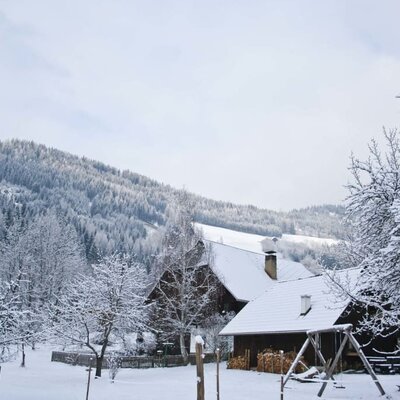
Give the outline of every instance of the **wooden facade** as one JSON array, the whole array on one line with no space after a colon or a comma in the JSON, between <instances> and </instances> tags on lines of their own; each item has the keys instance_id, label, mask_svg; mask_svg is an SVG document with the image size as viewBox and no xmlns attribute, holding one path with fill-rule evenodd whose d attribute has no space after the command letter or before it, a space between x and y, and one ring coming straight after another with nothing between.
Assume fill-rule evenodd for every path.
<instances>
[{"instance_id":1,"label":"wooden facade","mask_svg":"<svg viewBox=\"0 0 400 400\"><path fill-rule=\"evenodd\" d=\"M238 301L227 289L220 281L219 283L217 305L218 311L221 313L234 312L237 314L248 302L242 301Z\"/></svg>"},{"instance_id":2,"label":"wooden facade","mask_svg":"<svg viewBox=\"0 0 400 400\"><path fill-rule=\"evenodd\" d=\"M285 352L298 352L304 343L307 337L306 333L275 333L277 334L251 335L244 335L234 336L234 356L244 356L246 348L250 350L250 367L257 367L257 354L267 350L282 350ZM333 334L322 334L320 338L321 351L328 358L332 357L335 351L335 339ZM309 365L314 365L316 359L314 350L310 346L303 357Z\"/></svg>"},{"instance_id":3,"label":"wooden facade","mask_svg":"<svg viewBox=\"0 0 400 400\"><path fill-rule=\"evenodd\" d=\"M307 337L306 333L272 333L270 334L260 334L238 335L234 336L234 356L244 356L246 350L250 350L250 367L257 367L257 354L266 350L282 350L286 352L298 352L304 343ZM386 337L372 337L371 335L354 333L355 337L362 347L364 354L368 356L378 356L387 353L393 352L399 344L400 338L398 333L393 334ZM339 333L324 333L320 335L320 348L326 360L334 357L341 343L342 338ZM355 350L350 343L347 343L343 355L343 362L346 367L356 367L362 364ZM336 324L352 323L354 327L358 325L360 315L358 311L350 312L348 310L337 320ZM309 346L304 355L304 359L308 365L321 365L312 346Z\"/></svg>"}]
</instances>

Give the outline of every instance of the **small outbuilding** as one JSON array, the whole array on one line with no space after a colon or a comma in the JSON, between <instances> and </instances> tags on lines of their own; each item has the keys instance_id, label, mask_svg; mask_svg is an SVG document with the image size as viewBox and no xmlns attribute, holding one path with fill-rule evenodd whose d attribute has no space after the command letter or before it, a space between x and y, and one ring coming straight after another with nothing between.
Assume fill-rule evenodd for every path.
<instances>
[{"instance_id":1,"label":"small outbuilding","mask_svg":"<svg viewBox=\"0 0 400 400\"><path fill-rule=\"evenodd\" d=\"M250 350L250 366L255 367L257 363L257 354L268 349L298 352L306 339L306 332L345 323L356 325L361 316L353 307L349 298L338 299L330 281L327 277L322 275L284 282L279 282L260 296L246 305L236 317L222 330L219 335L234 336L234 356L243 356L246 350ZM364 350L367 355L376 355L374 348L389 351L395 349L397 344L397 337L392 337L381 339L376 339L370 342L371 338L357 337L360 343L368 343ZM333 357L340 345L340 336L333 333L322 333L319 338L319 346L327 359ZM359 269L352 269L341 272L342 278L351 283L356 283L359 273ZM345 361L350 364L358 361L357 355L350 343L345 350ZM316 365L318 361L314 351L311 347L304 355L306 361L311 365Z\"/></svg>"}]
</instances>

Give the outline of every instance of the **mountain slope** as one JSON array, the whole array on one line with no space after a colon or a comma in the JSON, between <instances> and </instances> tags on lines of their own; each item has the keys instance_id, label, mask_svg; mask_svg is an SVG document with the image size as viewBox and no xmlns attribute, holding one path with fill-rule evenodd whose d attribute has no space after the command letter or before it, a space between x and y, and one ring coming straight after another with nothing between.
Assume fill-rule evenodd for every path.
<instances>
[{"instance_id":1,"label":"mountain slope","mask_svg":"<svg viewBox=\"0 0 400 400\"><path fill-rule=\"evenodd\" d=\"M108 252L116 250L142 252L150 226L164 225L168 217L168 209L172 206L181 191L130 171L122 171L99 162L79 157L32 142L13 140L0 143L0 202L3 218L7 212L22 212L31 217L50 209L74 224L86 247L94 242L98 249ZM298 233L316 236L339 238L343 235L339 220L344 210L338 206L321 206L287 212L276 212L254 207L207 199L196 195L191 195L196 206L196 220L202 223L264 235L279 236L283 233L293 234Z\"/></svg>"}]
</instances>

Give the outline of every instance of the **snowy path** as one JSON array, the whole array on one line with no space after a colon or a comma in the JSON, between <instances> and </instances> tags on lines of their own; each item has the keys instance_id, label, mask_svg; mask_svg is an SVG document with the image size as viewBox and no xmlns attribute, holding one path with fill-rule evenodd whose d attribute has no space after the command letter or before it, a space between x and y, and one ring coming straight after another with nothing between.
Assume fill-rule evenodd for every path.
<instances>
[{"instance_id":1,"label":"snowy path","mask_svg":"<svg viewBox=\"0 0 400 400\"><path fill-rule=\"evenodd\" d=\"M43 348L27 354L27 368L21 369L18 361L3 364L0 381L0 400L85 400L87 374L84 368L50 362L50 349ZM104 370L102 379L92 381L90 400L188 400L196 398L196 387L195 366L179 367L179 368L136 370L121 370L114 385L108 381L108 371ZM279 375L263 374L252 372L221 369L221 400L246 400L279 399ZM329 386L322 399L357 399L368 400L379 399L379 393L368 375L347 375L342 378L348 382L346 389L335 389ZM317 399L316 394L320 385L290 382L285 393L285 400L304 400ZM210 364L205 366L206 400L215 400L215 365ZM400 375L395 376L379 376L384 387L393 399L400 399L400 395L395 385L400 383Z\"/></svg>"}]
</instances>

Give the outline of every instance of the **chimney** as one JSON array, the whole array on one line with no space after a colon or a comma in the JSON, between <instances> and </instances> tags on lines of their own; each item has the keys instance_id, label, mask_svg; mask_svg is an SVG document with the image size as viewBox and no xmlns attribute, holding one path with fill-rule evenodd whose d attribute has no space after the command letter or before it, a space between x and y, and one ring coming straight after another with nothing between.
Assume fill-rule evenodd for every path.
<instances>
[{"instance_id":1,"label":"chimney","mask_svg":"<svg viewBox=\"0 0 400 400\"><path fill-rule=\"evenodd\" d=\"M271 279L277 280L277 259L276 254L275 252L265 253L265 271Z\"/></svg>"},{"instance_id":2,"label":"chimney","mask_svg":"<svg viewBox=\"0 0 400 400\"><path fill-rule=\"evenodd\" d=\"M311 307L311 296L309 295L301 295L301 311L300 315L305 315L310 311Z\"/></svg>"},{"instance_id":3,"label":"chimney","mask_svg":"<svg viewBox=\"0 0 400 400\"><path fill-rule=\"evenodd\" d=\"M265 238L265 239L261 241L262 249L265 254L265 271L271 279L277 280L277 264L276 249L276 245L274 241L268 238Z\"/></svg>"}]
</instances>

